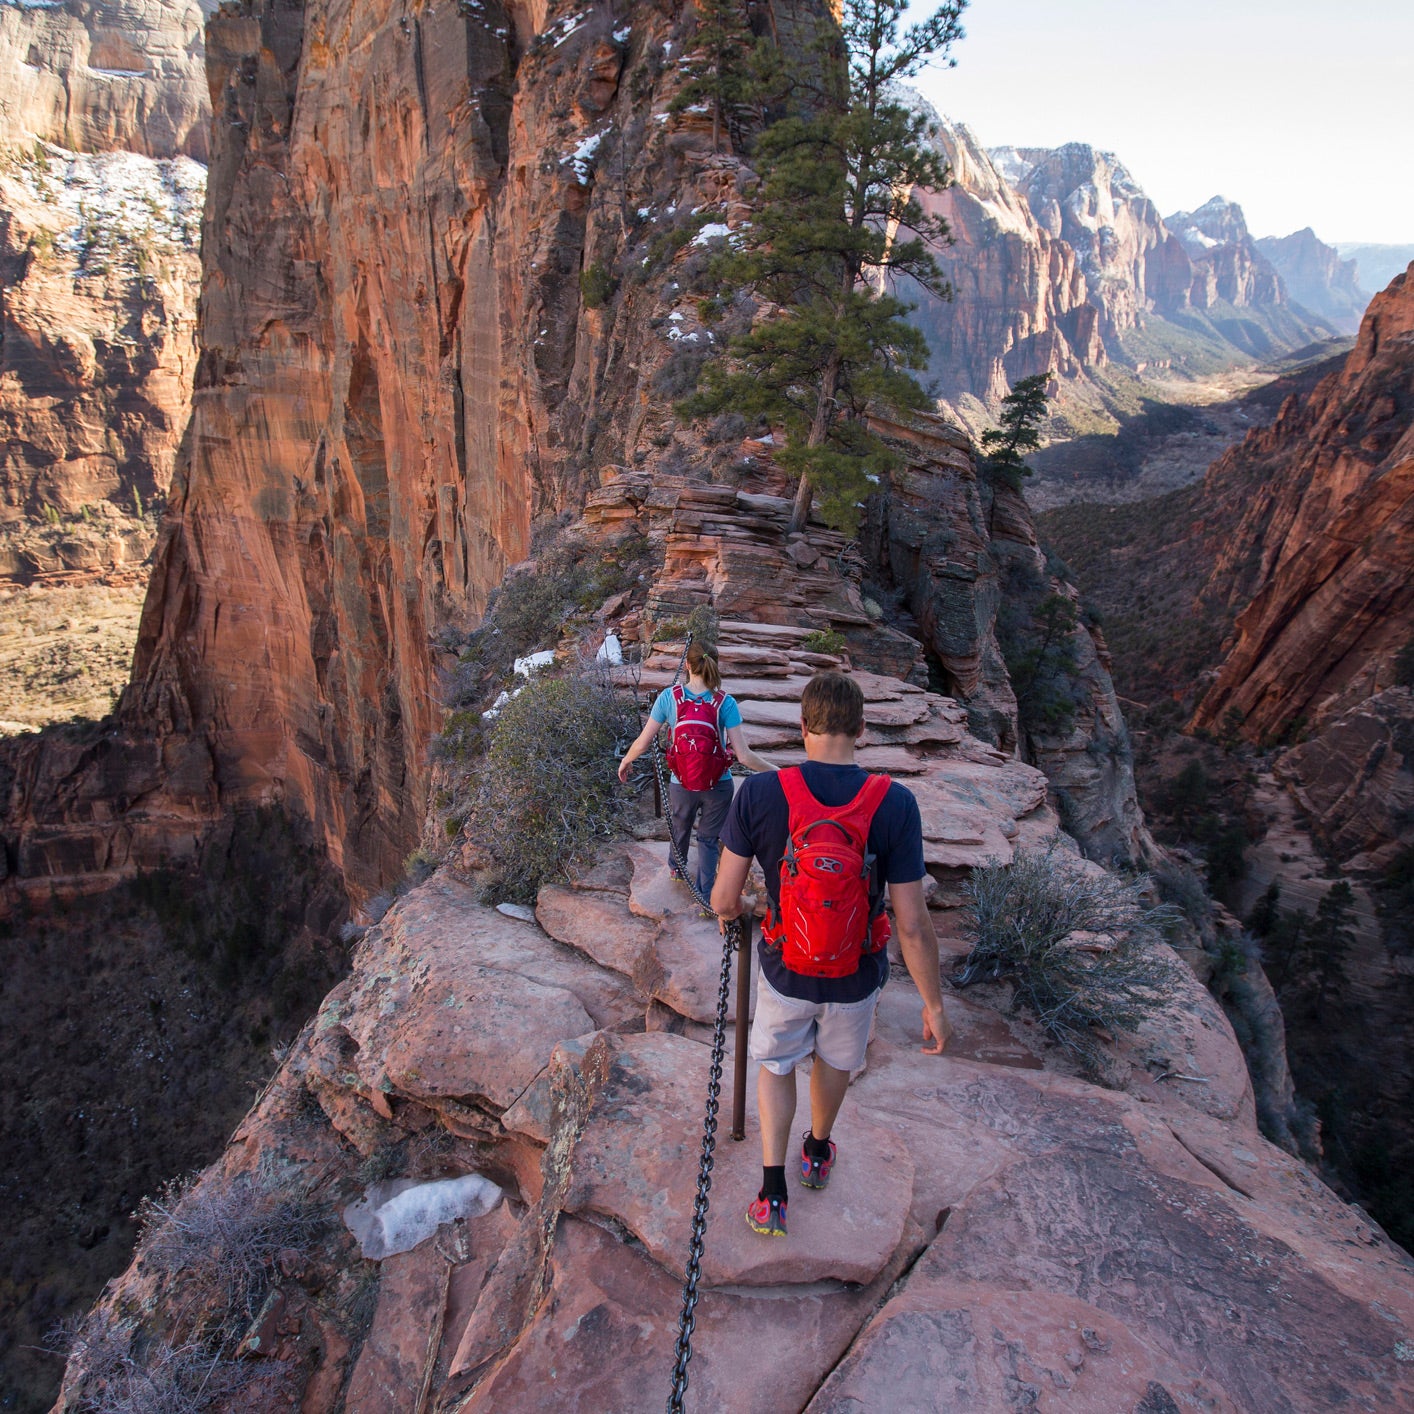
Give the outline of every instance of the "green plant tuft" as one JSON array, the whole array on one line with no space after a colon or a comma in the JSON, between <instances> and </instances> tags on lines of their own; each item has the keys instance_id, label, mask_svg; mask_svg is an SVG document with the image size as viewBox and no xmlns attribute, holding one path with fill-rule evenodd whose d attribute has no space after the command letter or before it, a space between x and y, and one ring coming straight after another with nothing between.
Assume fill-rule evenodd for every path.
<instances>
[{"instance_id":1,"label":"green plant tuft","mask_svg":"<svg viewBox=\"0 0 1414 1414\"><path fill-rule=\"evenodd\" d=\"M612 836L624 803L617 789L615 761L638 731L638 717L627 697L587 673L531 680L501 711L495 722L489 756L478 777L467 824L470 836L485 845L494 876L487 897L532 904L542 884L561 877L599 841Z\"/></svg>"},{"instance_id":2,"label":"green plant tuft","mask_svg":"<svg viewBox=\"0 0 1414 1414\"><path fill-rule=\"evenodd\" d=\"M957 986L981 980L1011 981L1015 988L1013 1004L1032 1012L1049 1036L1093 1070L1100 1070L1103 1056L1096 1029L1131 1031L1161 1006L1177 981L1176 966L1161 948L1163 930L1177 915L1169 905L1149 906L1144 899L1147 877L1127 883L1110 874L1091 874L1052 850L1044 854L1018 854L1011 866L989 865L975 869L966 887L965 919L975 943L953 980Z\"/></svg>"}]
</instances>

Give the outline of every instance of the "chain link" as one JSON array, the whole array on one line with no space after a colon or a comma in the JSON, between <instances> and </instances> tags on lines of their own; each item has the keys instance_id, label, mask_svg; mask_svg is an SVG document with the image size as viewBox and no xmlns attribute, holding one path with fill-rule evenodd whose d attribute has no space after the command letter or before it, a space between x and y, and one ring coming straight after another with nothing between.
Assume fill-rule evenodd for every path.
<instances>
[{"instance_id":1,"label":"chain link","mask_svg":"<svg viewBox=\"0 0 1414 1414\"><path fill-rule=\"evenodd\" d=\"M686 1267L670 1397L667 1406L668 1414L681 1414L688 1383L688 1365L691 1358L691 1340L694 1329L713 1166L726 1035L726 1023L733 951L740 949L743 954L738 965L746 966L743 925L740 919L728 920L725 933L705 1111L697 1187Z\"/></svg>"}]
</instances>

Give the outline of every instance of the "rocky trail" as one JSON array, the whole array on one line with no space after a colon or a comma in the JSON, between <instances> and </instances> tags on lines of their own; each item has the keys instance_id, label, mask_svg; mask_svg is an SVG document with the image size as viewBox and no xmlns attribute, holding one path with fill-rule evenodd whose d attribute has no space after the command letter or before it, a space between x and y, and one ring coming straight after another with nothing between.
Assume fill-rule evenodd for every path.
<instances>
[{"instance_id":1,"label":"rocky trail","mask_svg":"<svg viewBox=\"0 0 1414 1414\"><path fill-rule=\"evenodd\" d=\"M920 1001L902 966L893 967L868 1054L836 1128L841 1160L827 1192L791 1191L789 1239L767 1242L748 1231L741 1213L760 1176L753 1098L743 1144L720 1132L686 1408L742 1411L1008 1409L1084 1411L1394 1409L1414 1400L1414 1266L1365 1219L1258 1134L1243 1056L1218 1007L1189 973L1164 1010L1114 1050L1115 1089L1085 1081L1024 1021L997 1008L981 987L944 997L956 1034L943 1058L921 1053ZM352 975L331 993L232 1142L225 1173L258 1171L342 1205L361 1197L373 1166L390 1178L410 1142L436 1148L447 1171L481 1170L505 1187L505 1201L374 1267L342 1241L341 1276L284 1280L262 1312L247 1348L310 1362L303 1408L343 1386L350 1411L643 1410L666 1399L692 1205L720 950L718 932L668 874L666 844L651 836L609 845L582 878L541 891L533 922L479 902L472 886L444 869L399 901L359 942ZM945 948L962 951L957 906L965 868L1025 848L1066 848L1039 773L973 740L954 702L882 674L858 674L867 696L864 760L900 773L921 801L935 915ZM723 623L721 647L728 689L741 698L752 745L787 761L798 749L791 704L812 663L800 646L806 631ZM113 1310L153 1301L161 1276L140 1261L107 1294ZM643 687L669 678L677 654L669 646L642 668ZM361 1326L337 1300L357 1278L363 1291Z\"/></svg>"}]
</instances>

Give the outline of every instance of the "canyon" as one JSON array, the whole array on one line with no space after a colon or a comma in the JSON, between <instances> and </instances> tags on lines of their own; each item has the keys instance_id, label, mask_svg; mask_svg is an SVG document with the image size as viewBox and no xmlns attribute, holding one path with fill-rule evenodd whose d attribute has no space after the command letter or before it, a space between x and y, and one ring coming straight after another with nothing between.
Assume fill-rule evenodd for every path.
<instances>
[{"instance_id":1,"label":"canyon","mask_svg":"<svg viewBox=\"0 0 1414 1414\"><path fill-rule=\"evenodd\" d=\"M1138 807L1129 739L1101 626L1076 615L1068 714L1028 721L1008 667L1007 606L1081 593L1045 552L1023 496L979 474L970 439L947 415L878 425L897 455L852 542L815 523L788 537L789 486L763 428L684 425L672 410L719 336L701 317L713 241L750 219L748 167L674 98L694 23L688 6L319 3L224 6L202 28L188 9L164 10L143 56L49 9L37 55L81 50L96 77L65 90L26 52L21 119L40 140L5 178L15 276L6 273L7 447L31 448L4 472L15 521L53 504L65 536L25 527L14 575L131 568L150 543L98 506L166 498L129 686L111 718L2 743L3 903L11 915L96 906L181 871L241 867L240 832L277 816L310 872L282 923L311 955L299 998L325 973L350 899L351 970L279 1050L276 1072L195 1195L280 1189L321 1216L242 1334L244 1368L295 1381L307 1408L521 1407L557 1381L569 1407L625 1407L655 1396L668 1362L718 941L668 882L660 827L645 816L583 875L541 891L532 922L479 898L472 841L446 820L430 746L442 725L464 646L507 579L568 527L597 553L642 546L644 575L543 644L570 659L612 630L641 655L641 686L668 680L674 622L709 606L720 615L724 664L757 747L790 756L792 700L819 659L847 663L867 688L868 761L907 779L924 805L931 902L951 953L962 956L964 883L974 866L1050 849L1081 873L1162 863ZM759 1252L714 1216L694 1390L736 1407L754 1399L740 1353L748 1331L789 1349L788 1402L823 1409L879 1400L902 1376L980 1406L1028 1390L1098 1408L1249 1407L1273 1375L1289 1408L1318 1407L1332 1380L1372 1410L1410 1398L1411 1264L1374 1225L1258 1132L1258 1115L1294 1121L1284 1059L1253 1084L1231 1022L1202 986L1236 927L1222 918L1173 936L1188 971L1139 1037L1113 1040L1104 1087L993 998L949 995L960 1038L941 1064L915 1053L908 983L896 980L856 1094L852 1152L888 1154L884 1217L849 1200L850 1240L802 1263L807 1214L787 1258ZM1162 219L1114 158L1080 146L991 157L958 125L943 126L959 185L933 199L958 231L956 323L922 309L955 374L952 414L972 419L1024 372L1054 372L1103 412L1116 404L1104 370L1187 360L1193 370L1299 347L1339 328L1298 310L1231 203ZM375 1183L474 1171L494 1177L506 1201L432 1242L377 1263L360 1255L337 1213ZM143 1347L133 1313L189 1311L185 1274L148 1250L108 1291L76 1349L59 1407L78 1409L102 1374L94 1331ZM153 242L145 268L71 234L104 192L148 194L125 243ZM1390 414L1359 422L1354 382L1328 397L1329 425L1358 423L1359 479L1391 455ZM1406 337L1396 301L1371 310L1359 368L1386 378ZM191 282L199 161L209 161L197 316ZM745 1180L751 1146L722 1154L722 1213ZM88 304L40 317L40 290L89 289ZM1373 609L1365 682L1394 661ZM430 880L397 884L416 848L443 858ZM102 146L129 122L152 129L146 145ZM127 1240L131 1193L101 1215ZM1336 1328L1340 1354L1292 1365ZM1187 1354L1196 1339L1211 1353L1201 1378ZM1370 761L1367 728L1345 754Z\"/></svg>"}]
</instances>

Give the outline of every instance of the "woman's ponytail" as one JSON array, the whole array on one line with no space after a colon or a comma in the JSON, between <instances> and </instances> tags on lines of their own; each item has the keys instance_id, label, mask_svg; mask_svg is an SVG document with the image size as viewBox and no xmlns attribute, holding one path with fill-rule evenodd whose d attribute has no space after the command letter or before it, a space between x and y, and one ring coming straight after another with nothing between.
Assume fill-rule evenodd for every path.
<instances>
[{"instance_id":1,"label":"woman's ponytail","mask_svg":"<svg viewBox=\"0 0 1414 1414\"><path fill-rule=\"evenodd\" d=\"M698 643L694 642L690 647L687 654L687 663L691 673L701 677L708 690L714 692L720 688L722 679L720 669L716 658Z\"/></svg>"}]
</instances>

